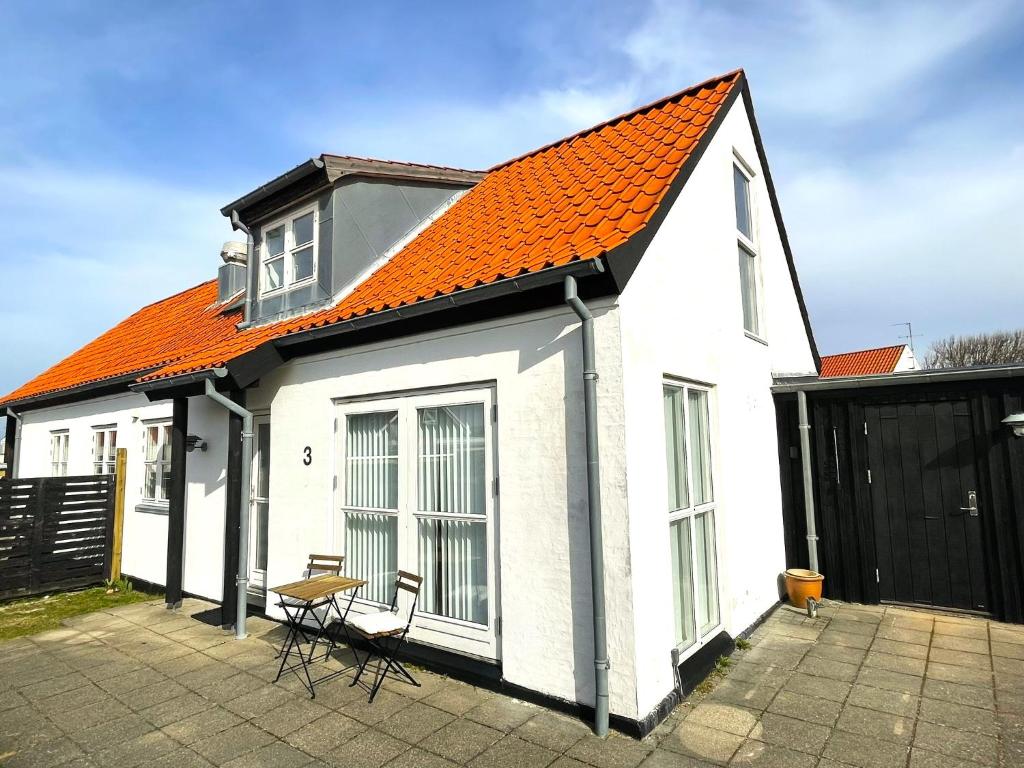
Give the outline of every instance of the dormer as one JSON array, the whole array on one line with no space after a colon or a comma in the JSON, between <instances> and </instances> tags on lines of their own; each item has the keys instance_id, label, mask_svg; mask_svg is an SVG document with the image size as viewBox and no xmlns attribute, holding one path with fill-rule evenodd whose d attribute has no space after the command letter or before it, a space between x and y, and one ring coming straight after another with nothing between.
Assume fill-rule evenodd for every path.
<instances>
[{"instance_id":1,"label":"dormer","mask_svg":"<svg viewBox=\"0 0 1024 768\"><path fill-rule=\"evenodd\" d=\"M326 306L346 294L481 178L483 172L321 154L224 207L221 212L249 234L251 245L244 281L250 300L246 302L245 323L264 323Z\"/></svg>"}]
</instances>

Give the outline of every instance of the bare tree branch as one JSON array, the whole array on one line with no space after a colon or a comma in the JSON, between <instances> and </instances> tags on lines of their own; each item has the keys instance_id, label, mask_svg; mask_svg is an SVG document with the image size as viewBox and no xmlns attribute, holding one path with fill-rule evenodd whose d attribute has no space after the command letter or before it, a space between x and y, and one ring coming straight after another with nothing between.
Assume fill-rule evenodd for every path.
<instances>
[{"instance_id":1,"label":"bare tree branch","mask_svg":"<svg viewBox=\"0 0 1024 768\"><path fill-rule=\"evenodd\" d=\"M924 358L924 368L956 368L983 365L1024 364L1024 329L1013 331L1003 331L985 334L954 336L933 342Z\"/></svg>"}]
</instances>

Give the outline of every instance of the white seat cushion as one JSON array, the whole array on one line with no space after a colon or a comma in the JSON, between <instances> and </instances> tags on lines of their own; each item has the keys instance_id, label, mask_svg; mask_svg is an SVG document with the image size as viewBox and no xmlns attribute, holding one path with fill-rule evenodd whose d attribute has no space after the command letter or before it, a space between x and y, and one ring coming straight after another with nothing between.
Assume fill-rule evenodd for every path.
<instances>
[{"instance_id":1,"label":"white seat cushion","mask_svg":"<svg viewBox=\"0 0 1024 768\"><path fill-rule=\"evenodd\" d=\"M347 619L347 623L368 637L398 633L405 629L405 621L396 614L389 611L381 611L372 613L352 616Z\"/></svg>"}]
</instances>

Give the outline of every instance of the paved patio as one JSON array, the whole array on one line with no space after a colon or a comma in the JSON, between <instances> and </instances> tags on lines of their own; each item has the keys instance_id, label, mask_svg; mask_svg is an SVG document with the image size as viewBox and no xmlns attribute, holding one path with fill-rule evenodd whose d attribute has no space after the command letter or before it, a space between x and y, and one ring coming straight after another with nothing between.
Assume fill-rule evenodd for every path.
<instances>
[{"instance_id":1,"label":"paved patio","mask_svg":"<svg viewBox=\"0 0 1024 768\"><path fill-rule=\"evenodd\" d=\"M617 734L601 741L576 719L421 671L422 689L389 680L373 705L366 704L366 693L339 680L323 685L312 702L293 676L271 685L277 666L273 658L282 629L271 621L251 620L252 640L236 643L229 634L189 617L209 605L188 600L180 613L169 613L159 604L140 604L80 617L61 630L0 644L0 766L118 766L345 767L538 766L615 768L723 765L831 768L846 765L866 767L1024 766L1024 628L900 609L829 604L815 621L788 607L779 608L757 631L710 693L692 697L642 743Z\"/></svg>"}]
</instances>

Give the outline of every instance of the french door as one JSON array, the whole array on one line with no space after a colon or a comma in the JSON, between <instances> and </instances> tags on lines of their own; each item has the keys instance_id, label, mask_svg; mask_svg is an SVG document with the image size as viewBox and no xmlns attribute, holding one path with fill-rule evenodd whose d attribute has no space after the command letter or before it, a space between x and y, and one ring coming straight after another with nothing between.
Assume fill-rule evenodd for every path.
<instances>
[{"instance_id":1,"label":"french door","mask_svg":"<svg viewBox=\"0 0 1024 768\"><path fill-rule=\"evenodd\" d=\"M255 416L254 421L254 440L250 480L251 484L251 497L249 529L248 570L249 575L248 588L250 595L258 601L265 599L268 546L270 464L270 416Z\"/></svg>"},{"instance_id":2,"label":"french door","mask_svg":"<svg viewBox=\"0 0 1024 768\"><path fill-rule=\"evenodd\" d=\"M348 575L368 581L359 596L369 603L389 604L394 594L395 573L399 568L424 577L411 636L415 639L489 659L498 658L497 633L495 487L492 388L481 388L339 404L338 431L340 529ZM399 611L408 612L411 598L405 591L399 595Z\"/></svg>"}]
</instances>

